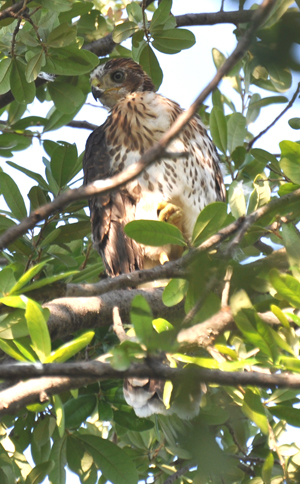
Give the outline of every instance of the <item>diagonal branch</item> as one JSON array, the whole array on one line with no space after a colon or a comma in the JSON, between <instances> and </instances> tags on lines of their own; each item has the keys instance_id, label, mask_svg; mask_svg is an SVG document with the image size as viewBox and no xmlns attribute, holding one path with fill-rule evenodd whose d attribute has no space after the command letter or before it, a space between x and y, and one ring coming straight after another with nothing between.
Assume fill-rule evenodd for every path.
<instances>
[{"instance_id":1,"label":"diagonal branch","mask_svg":"<svg viewBox=\"0 0 300 484\"><path fill-rule=\"evenodd\" d=\"M127 169L108 180L99 180L87 186L65 192L59 196L51 203L45 205L36 210L18 225L12 227L5 232L0 239L0 250L2 250L29 230L34 228L39 222L53 213L61 210L72 202L79 199L92 197L101 194L107 193L118 187L122 186L134 179L144 170L155 161L163 157L166 149L169 144L179 133L195 114L208 95L216 88L221 80L234 66L244 55L250 45L253 36L255 32L267 17L275 3L275 0L263 0L261 6L256 10L250 27L241 38L237 46L232 53L218 71L211 82L207 85L187 111L183 112L167 132L163 136L160 141L151 148L145 152L138 162Z\"/></svg>"}]
</instances>

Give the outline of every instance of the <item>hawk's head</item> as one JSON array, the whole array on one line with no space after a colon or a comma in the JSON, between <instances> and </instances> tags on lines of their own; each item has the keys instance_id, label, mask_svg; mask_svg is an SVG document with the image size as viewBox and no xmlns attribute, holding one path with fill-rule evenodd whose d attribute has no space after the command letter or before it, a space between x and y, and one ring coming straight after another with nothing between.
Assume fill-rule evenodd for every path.
<instances>
[{"instance_id":1,"label":"hawk's head","mask_svg":"<svg viewBox=\"0 0 300 484\"><path fill-rule=\"evenodd\" d=\"M110 60L106 63L97 67L91 74L90 79L92 87L92 92L95 99L99 98L100 102L105 106L109 108L113 108L115 104L129 94L134 92L155 91L155 88L150 78L136 62L128 58L117 58Z\"/></svg>"}]
</instances>

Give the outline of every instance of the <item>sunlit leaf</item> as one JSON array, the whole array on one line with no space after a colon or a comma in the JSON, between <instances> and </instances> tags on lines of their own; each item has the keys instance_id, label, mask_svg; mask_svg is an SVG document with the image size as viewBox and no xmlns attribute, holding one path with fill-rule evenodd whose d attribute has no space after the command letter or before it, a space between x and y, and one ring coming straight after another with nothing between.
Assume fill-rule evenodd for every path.
<instances>
[{"instance_id":1,"label":"sunlit leaf","mask_svg":"<svg viewBox=\"0 0 300 484\"><path fill-rule=\"evenodd\" d=\"M48 317L46 317L47 311L42 309L40 305L34 301L29 299L27 303L25 314L26 319L30 336L33 344L33 348L39 357L41 362L44 362L46 358L50 353L51 349L51 341L48 328L46 324Z\"/></svg>"},{"instance_id":2,"label":"sunlit leaf","mask_svg":"<svg viewBox=\"0 0 300 484\"><path fill-rule=\"evenodd\" d=\"M138 242L146 245L157 246L162 246L166 244L173 244L182 246L186 245L185 241L179 229L173 225L165 222L160 221L148 220L137 220L130 222L125 226L124 230L127 235L132 238Z\"/></svg>"}]
</instances>

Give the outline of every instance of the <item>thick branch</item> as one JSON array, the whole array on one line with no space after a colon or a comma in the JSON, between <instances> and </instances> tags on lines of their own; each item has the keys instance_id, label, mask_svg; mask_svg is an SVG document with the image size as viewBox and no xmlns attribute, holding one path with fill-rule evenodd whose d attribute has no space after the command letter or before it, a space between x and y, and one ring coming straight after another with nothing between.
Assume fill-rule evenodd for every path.
<instances>
[{"instance_id":1,"label":"thick branch","mask_svg":"<svg viewBox=\"0 0 300 484\"><path fill-rule=\"evenodd\" d=\"M2 250L15 240L37 225L42 220L76 200L110 192L114 189L122 186L135 178L152 163L162 157L168 145L178 134L196 113L198 108L204 101L209 94L216 88L223 76L227 74L234 66L239 59L243 57L250 44L255 31L267 17L276 0L263 0L262 4L255 12L251 26L245 33L241 39L233 52L221 67L212 80L197 98L187 111L183 112L167 132L163 136L160 141L147 151L145 153L136 164L131 166L127 169L108 180L99 180L87 186L65 192L59 196L51 203L45 205L36 210L19 224L12 227L5 232L0 239L0 250Z\"/></svg>"},{"instance_id":2,"label":"thick branch","mask_svg":"<svg viewBox=\"0 0 300 484\"><path fill-rule=\"evenodd\" d=\"M29 404L46 401L52 395L88 384L96 380L127 378L131 377L154 378L165 380L185 379L191 376L189 369L171 368L158 362L145 363L133 365L126 371L119 371L112 368L109 364L96 361L89 362L54 364L43 365L39 364L33 364L1 365L0 370L0 378L13 379L17 376L23 378L42 378L38 380L29 380L17 384L5 390L0 393L0 416L14 413L24 406ZM280 374L267 374L256 372L225 372L218 370L212 370L193 367L193 377L202 382L231 386L256 386L266 388L300 388L300 375ZM44 378L45 375L58 376L58 378Z\"/></svg>"},{"instance_id":3,"label":"thick branch","mask_svg":"<svg viewBox=\"0 0 300 484\"><path fill-rule=\"evenodd\" d=\"M113 324L112 314L114 306L119 306L120 314L123 323L130 323L129 317L132 299L138 294L143 295L147 300L155 318L160 317L168 319L179 318L183 316L183 305L178 305L169 309L161 301L162 289L156 289L147 291L139 290L128 291L124 290L110 292L101 296L84 298L62 298L54 300L43 306L50 310L50 317L48 321L48 326L52 339L62 338L79 330L104 326L109 326Z\"/></svg>"},{"instance_id":4,"label":"thick branch","mask_svg":"<svg viewBox=\"0 0 300 484\"><path fill-rule=\"evenodd\" d=\"M24 10L24 4L25 4L24 0L22 0L5 9L1 11L0 12L0 20L3 20L7 18L12 18L10 17L16 18L19 12ZM27 8L28 4L33 0L27 0L26 5Z\"/></svg>"}]
</instances>

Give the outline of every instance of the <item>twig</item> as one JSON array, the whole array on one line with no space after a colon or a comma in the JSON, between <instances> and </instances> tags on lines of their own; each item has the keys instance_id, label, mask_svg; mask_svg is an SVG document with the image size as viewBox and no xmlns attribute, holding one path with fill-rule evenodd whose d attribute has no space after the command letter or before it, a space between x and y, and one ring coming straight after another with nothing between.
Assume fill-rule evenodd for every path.
<instances>
[{"instance_id":1,"label":"twig","mask_svg":"<svg viewBox=\"0 0 300 484\"><path fill-rule=\"evenodd\" d=\"M300 91L300 84L299 82L296 90L293 96L290 101L280 114L272 121L272 123L263 130L248 143L247 151L248 151L252 148L253 144L271 128L275 125L280 118L291 108L295 101Z\"/></svg>"},{"instance_id":2,"label":"twig","mask_svg":"<svg viewBox=\"0 0 300 484\"><path fill-rule=\"evenodd\" d=\"M3 250L9 244L34 227L42 220L51 214L62 209L73 201L98 195L107 193L118 187L122 186L136 178L140 173L154 162L162 157L168 145L179 133L195 114L199 106L203 103L206 98L217 86L221 80L234 66L239 59L242 58L250 44L254 33L267 17L276 0L263 0L262 4L255 12L251 26L244 34L233 52L219 69L211 82L207 85L187 111L182 113L171 127L153 147L146 151L139 161L122 172L107 180L98 180L87 186L72 190L69 190L59 196L52 202L41 207L35 211L18 225L13 226L4 233L0 239L0 250Z\"/></svg>"},{"instance_id":3,"label":"twig","mask_svg":"<svg viewBox=\"0 0 300 484\"><path fill-rule=\"evenodd\" d=\"M28 0L27 2L24 2L24 0L22 0L18 2L4 10L0 12L0 20L3 20L11 17L16 18L18 14L20 14L28 5L32 0ZM25 3L25 7L24 6Z\"/></svg>"},{"instance_id":4,"label":"twig","mask_svg":"<svg viewBox=\"0 0 300 484\"><path fill-rule=\"evenodd\" d=\"M188 472L192 466L192 464L191 463L186 465L177 471L173 474L168 477L163 483L164 484L172 484L181 476Z\"/></svg>"},{"instance_id":5,"label":"twig","mask_svg":"<svg viewBox=\"0 0 300 484\"><path fill-rule=\"evenodd\" d=\"M95 130L98 126L93 124L86 121L78 121L74 120L70 122L65 126L67 126L77 128L92 130Z\"/></svg>"},{"instance_id":6,"label":"twig","mask_svg":"<svg viewBox=\"0 0 300 484\"><path fill-rule=\"evenodd\" d=\"M224 279L225 284L222 292L221 303L221 308L226 308L228 305L229 296L230 288L230 282L232 277L233 271L233 270L231 266L228 266L226 270L226 273Z\"/></svg>"}]
</instances>

